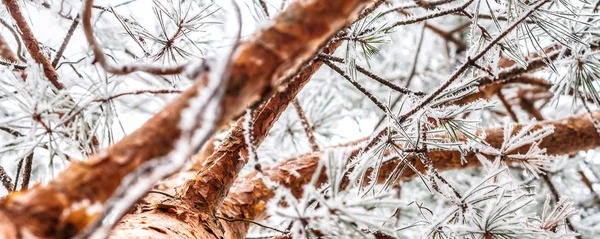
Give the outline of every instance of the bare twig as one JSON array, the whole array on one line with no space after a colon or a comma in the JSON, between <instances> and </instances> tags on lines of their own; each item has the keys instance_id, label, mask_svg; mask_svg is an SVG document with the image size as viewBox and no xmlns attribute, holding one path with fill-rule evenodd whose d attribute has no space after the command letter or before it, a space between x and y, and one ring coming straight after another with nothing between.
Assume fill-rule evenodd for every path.
<instances>
[{"instance_id":1,"label":"bare twig","mask_svg":"<svg viewBox=\"0 0 600 239\"><path fill-rule=\"evenodd\" d=\"M394 90L404 94L409 94L418 96L422 96L425 94L422 92L416 91L412 91L404 87L398 86L391 82L382 78L374 73L371 72L360 66L356 65L356 69L360 72L372 79L373 79L382 84ZM329 60L341 63L345 63L344 59L342 58L326 54L319 54L320 58Z\"/></svg>"},{"instance_id":2,"label":"bare twig","mask_svg":"<svg viewBox=\"0 0 600 239\"><path fill-rule=\"evenodd\" d=\"M11 178L10 177L2 166L0 166L0 182L1 180L4 187L5 187L8 192L9 192L13 191L14 187L14 185Z\"/></svg>"},{"instance_id":3,"label":"bare twig","mask_svg":"<svg viewBox=\"0 0 600 239\"><path fill-rule=\"evenodd\" d=\"M80 20L79 16L77 16L73 21L69 29L68 30L66 35L59 49L58 50L52 63L52 66L55 67L57 66L72 36L78 25Z\"/></svg>"},{"instance_id":4,"label":"bare twig","mask_svg":"<svg viewBox=\"0 0 600 239\"><path fill-rule=\"evenodd\" d=\"M30 181L32 172L33 157L33 153L30 153L25 159L25 164L23 170L23 179L21 187L21 190L27 189L29 186Z\"/></svg>"},{"instance_id":5,"label":"bare twig","mask_svg":"<svg viewBox=\"0 0 600 239\"><path fill-rule=\"evenodd\" d=\"M389 113L389 111L387 107L382 103L372 94L361 85L357 82L349 77L342 69L335 65L330 61L326 59L321 58L322 61L331 69L336 72L350 83L363 94L369 98L375 105L385 113Z\"/></svg>"},{"instance_id":6,"label":"bare twig","mask_svg":"<svg viewBox=\"0 0 600 239\"><path fill-rule=\"evenodd\" d=\"M142 90L130 92L121 93L102 99L97 99L93 101L96 102L104 102L112 100L116 98L128 95L132 95L149 94L179 94L183 92L180 90L172 90L166 89L164 90Z\"/></svg>"},{"instance_id":7,"label":"bare twig","mask_svg":"<svg viewBox=\"0 0 600 239\"><path fill-rule=\"evenodd\" d=\"M19 178L23 164L23 163L25 159L23 158L21 159L20 159L18 164L17 167L15 179L14 184L12 191L16 191L17 190L17 186L19 181Z\"/></svg>"},{"instance_id":8,"label":"bare twig","mask_svg":"<svg viewBox=\"0 0 600 239\"><path fill-rule=\"evenodd\" d=\"M259 3L263 11L268 18L270 18L270 16L267 6L266 2L263 0L258 0Z\"/></svg>"},{"instance_id":9,"label":"bare twig","mask_svg":"<svg viewBox=\"0 0 600 239\"><path fill-rule=\"evenodd\" d=\"M464 4L454 8L444 10L427 15L421 16L416 17L411 19L400 21L398 21L390 26L385 29L389 30L395 27L399 26L412 24L439 17L454 13L459 12L463 10L470 5L473 1L474 0L469 0L464 3ZM386 14L390 12L394 12L398 10L399 9L393 9L389 11L387 11L382 14Z\"/></svg>"},{"instance_id":10,"label":"bare twig","mask_svg":"<svg viewBox=\"0 0 600 239\"><path fill-rule=\"evenodd\" d=\"M187 65L187 64L176 66L165 67L159 66L141 65L143 64L117 66L108 62L101 47L95 38L93 28L91 21L93 4L94 0L85 0L82 15L82 23L84 34L88 43L94 54L94 61L102 66L108 73L119 75L124 75L138 71L156 75L174 75L182 73Z\"/></svg>"},{"instance_id":11,"label":"bare twig","mask_svg":"<svg viewBox=\"0 0 600 239\"><path fill-rule=\"evenodd\" d=\"M229 218L217 215L216 216L217 218L228 222L245 222L254 224L258 226L272 230L285 234L290 233L273 227L271 227L255 221L254 220L239 218L240 219Z\"/></svg>"},{"instance_id":12,"label":"bare twig","mask_svg":"<svg viewBox=\"0 0 600 239\"><path fill-rule=\"evenodd\" d=\"M313 151L319 151L320 149L317 143L316 142L314 135L313 130L297 98L295 98L292 102L293 105L295 109L300 120L302 126L310 144Z\"/></svg>"},{"instance_id":13,"label":"bare twig","mask_svg":"<svg viewBox=\"0 0 600 239\"><path fill-rule=\"evenodd\" d=\"M512 107L508 102L501 90L498 90L497 95L500 100L509 114L511 118L513 121L518 123L519 121L515 113L512 108Z\"/></svg>"}]
</instances>

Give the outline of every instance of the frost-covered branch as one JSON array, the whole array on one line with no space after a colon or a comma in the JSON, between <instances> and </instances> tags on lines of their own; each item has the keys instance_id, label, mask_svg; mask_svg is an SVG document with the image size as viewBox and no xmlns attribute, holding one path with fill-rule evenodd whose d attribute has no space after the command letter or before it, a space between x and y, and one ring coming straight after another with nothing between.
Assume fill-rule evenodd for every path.
<instances>
[{"instance_id":1,"label":"frost-covered branch","mask_svg":"<svg viewBox=\"0 0 600 239\"><path fill-rule=\"evenodd\" d=\"M539 147L546 149L548 155L557 155L570 154L595 148L600 146L600 135L596 134L592 120L584 113L561 119L539 122L532 128L537 129L550 126L554 126L554 132L542 140ZM225 216L235 218L245 218L253 220L259 220L265 217L265 209L257 206L271 199L274 195L272 187L254 172L237 180L219 211ZM262 173L272 182L277 183L289 189L297 198L303 194L303 186L310 181L312 177L318 178L319 183L326 183L327 177L324 170L320 171L321 175L316 177L312 175L317 171L323 152L316 152L285 160L275 165L264 168ZM440 171L462 169L469 167L481 166L480 161L471 153L466 156L467 163L461 163L461 152L449 150L433 150L428 153L434 167ZM502 128L489 128L484 130L486 136L485 140L493 147L501 147L505 133ZM379 176L376 180L380 183L385 182L398 164L403 161L392 157L379 168ZM241 222L237 222L229 226L230 230L235 230L235 235L244 235L249 225ZM426 172L426 166L414 156L404 162L410 163L421 172ZM412 179L417 175L411 171L405 171L396 182ZM355 145L349 147L336 149L344 151L359 152L360 148ZM524 153L528 152L528 144L517 148L516 152ZM600 120L600 112L596 111L593 115ZM518 130L526 125L516 125L514 129Z\"/></svg>"},{"instance_id":2,"label":"frost-covered branch","mask_svg":"<svg viewBox=\"0 0 600 239\"><path fill-rule=\"evenodd\" d=\"M123 65L119 66L113 64L108 61L101 47L95 38L92 23L92 9L94 0L85 0L82 15L82 24L86 39L94 54L94 62L96 62L102 66L104 70L112 74L123 75L138 71L144 72L155 75L174 75L182 73L186 68L187 64L169 67L161 66L153 66L141 64L129 65Z\"/></svg>"}]
</instances>

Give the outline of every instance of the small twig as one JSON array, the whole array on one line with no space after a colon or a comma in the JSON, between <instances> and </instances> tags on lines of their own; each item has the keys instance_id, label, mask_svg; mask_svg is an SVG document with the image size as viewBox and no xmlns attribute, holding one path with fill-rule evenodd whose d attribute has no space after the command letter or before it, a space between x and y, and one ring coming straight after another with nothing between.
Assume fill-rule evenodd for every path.
<instances>
[{"instance_id":1,"label":"small twig","mask_svg":"<svg viewBox=\"0 0 600 239\"><path fill-rule=\"evenodd\" d=\"M336 72L349 82L362 93L366 96L379 108L385 113L389 113L389 110L377 99L367 90L357 82L349 77L344 71L335 65L330 61L326 59L321 59L328 67Z\"/></svg>"},{"instance_id":2,"label":"small twig","mask_svg":"<svg viewBox=\"0 0 600 239\"><path fill-rule=\"evenodd\" d=\"M92 101L95 102L106 102L114 99L120 97L128 95L132 95L149 94L178 94L182 92L181 90L170 90L166 89L164 90L143 90L131 92L127 92L114 95L104 99L96 99Z\"/></svg>"},{"instance_id":3,"label":"small twig","mask_svg":"<svg viewBox=\"0 0 600 239\"><path fill-rule=\"evenodd\" d=\"M149 190L148 193L160 194L161 195L174 199L178 199L177 197L167 193L161 191L155 190Z\"/></svg>"},{"instance_id":4,"label":"small twig","mask_svg":"<svg viewBox=\"0 0 600 239\"><path fill-rule=\"evenodd\" d=\"M535 106L534 103L536 102L532 102L525 94L524 96L520 97L520 104L521 108L527 112L532 116L538 120L540 121L545 119L544 118L541 113Z\"/></svg>"},{"instance_id":5,"label":"small twig","mask_svg":"<svg viewBox=\"0 0 600 239\"><path fill-rule=\"evenodd\" d=\"M315 151L320 151L320 149L318 145L314 136L313 130L301 106L299 101L296 98L292 100L292 103L295 109L300 120L301 124L308 139L309 143L311 146L312 151L317 152Z\"/></svg>"},{"instance_id":6,"label":"small twig","mask_svg":"<svg viewBox=\"0 0 600 239\"><path fill-rule=\"evenodd\" d=\"M411 19L400 21L398 21L390 26L390 27L385 28L386 31L398 26L413 24L419 22L443 16L461 11L470 5L474 0L468 0L462 5L455 8L453 8L437 12L432 14L421 16L416 17ZM391 11L387 11L381 15L396 11L399 9L392 9Z\"/></svg>"},{"instance_id":7,"label":"small twig","mask_svg":"<svg viewBox=\"0 0 600 239\"><path fill-rule=\"evenodd\" d=\"M449 32L445 31L438 27L432 24L427 21L423 21L424 27L429 29L447 41L449 41L455 44L457 48L457 51L460 52L466 50L468 46L461 40L454 37L452 35L453 32ZM397 12L404 15L410 15L410 11L409 13L406 9L398 8ZM470 26L470 21L469 24Z\"/></svg>"},{"instance_id":8,"label":"small twig","mask_svg":"<svg viewBox=\"0 0 600 239\"><path fill-rule=\"evenodd\" d=\"M519 121L514 111L501 91L502 90L498 90L498 92L496 93L501 102L504 106L510 116L513 121L518 123Z\"/></svg>"},{"instance_id":9,"label":"small twig","mask_svg":"<svg viewBox=\"0 0 600 239\"><path fill-rule=\"evenodd\" d=\"M1 180L4 187L5 187L8 192L10 192L14 190L14 185L12 180L5 170L1 165L0 167L0 182Z\"/></svg>"},{"instance_id":10,"label":"small twig","mask_svg":"<svg viewBox=\"0 0 600 239\"><path fill-rule=\"evenodd\" d=\"M423 93L418 91L414 92L404 87L398 86L369 71L360 66L356 65L356 69L360 72L372 79L373 79L382 84L394 90L404 94L410 94L418 96L422 96L426 94ZM337 57L331 55L319 53L319 58L325 59L337 62L344 64L345 62L343 58Z\"/></svg>"},{"instance_id":11,"label":"small twig","mask_svg":"<svg viewBox=\"0 0 600 239\"><path fill-rule=\"evenodd\" d=\"M288 231L284 231L273 227L268 226L250 219L241 219L243 218L237 219L229 218L217 215L215 215L216 218L229 222L242 222L251 223L261 227L276 231L280 233L285 234L289 233Z\"/></svg>"},{"instance_id":12,"label":"small twig","mask_svg":"<svg viewBox=\"0 0 600 239\"><path fill-rule=\"evenodd\" d=\"M590 193L591 193L595 203L599 203L600 201L600 195L594 190L593 183L585 174L582 170L579 170L577 171L580 176L582 181L590 191Z\"/></svg>"},{"instance_id":13,"label":"small twig","mask_svg":"<svg viewBox=\"0 0 600 239\"><path fill-rule=\"evenodd\" d=\"M93 27L91 21L93 4L94 0L85 0L82 15L82 23L84 34L88 43L94 54L94 62L100 64L104 69L106 71L112 74L119 75L124 75L138 71L156 75L175 75L183 72L187 64L176 66L167 67L143 65L129 65L115 66L108 62L104 53L99 43L95 39Z\"/></svg>"},{"instance_id":14,"label":"small twig","mask_svg":"<svg viewBox=\"0 0 600 239\"><path fill-rule=\"evenodd\" d=\"M66 35L59 49L56 54L54 59L51 66L55 67L57 66L69 42L73 35L73 34L77 27L79 23L79 14L72 23L69 29L68 30Z\"/></svg>"},{"instance_id":15,"label":"small twig","mask_svg":"<svg viewBox=\"0 0 600 239\"><path fill-rule=\"evenodd\" d=\"M268 18L270 18L270 16L267 6L266 2L263 0L258 0L259 3L263 11L267 17Z\"/></svg>"},{"instance_id":16,"label":"small twig","mask_svg":"<svg viewBox=\"0 0 600 239\"><path fill-rule=\"evenodd\" d=\"M15 179L13 189L12 191L16 191L19 180L20 175L24 160L24 158L20 159L18 164L17 167Z\"/></svg>"},{"instance_id":17,"label":"small twig","mask_svg":"<svg viewBox=\"0 0 600 239\"><path fill-rule=\"evenodd\" d=\"M385 0L377 0L377 1L373 3L369 6L364 9L360 14L350 25L355 23L363 19L369 15L373 12L380 6L387 1Z\"/></svg>"},{"instance_id":18,"label":"small twig","mask_svg":"<svg viewBox=\"0 0 600 239\"><path fill-rule=\"evenodd\" d=\"M22 190L28 189L30 181L32 172L33 157L33 153L31 153L26 157L25 161L25 165L23 171L23 179L21 189Z\"/></svg>"}]
</instances>

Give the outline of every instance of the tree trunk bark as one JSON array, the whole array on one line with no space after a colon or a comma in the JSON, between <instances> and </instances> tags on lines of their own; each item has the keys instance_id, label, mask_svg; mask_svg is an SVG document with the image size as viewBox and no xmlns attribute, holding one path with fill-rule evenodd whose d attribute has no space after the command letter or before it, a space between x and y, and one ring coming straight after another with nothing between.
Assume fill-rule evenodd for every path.
<instances>
[{"instance_id":1,"label":"tree trunk bark","mask_svg":"<svg viewBox=\"0 0 600 239\"><path fill-rule=\"evenodd\" d=\"M114 192L124 177L145 162L168 154L181 134L179 126L182 111L188 107L189 100L198 94L199 80L195 85L153 117L140 128L103 152L93 156L85 162L74 162L56 178L47 185L37 185L28 191L11 194L0 202L0 222L0 234L5 238L67 238L75 235L97 218L104 203ZM273 25L257 33L252 39L242 43L235 54L222 106L222 114L218 121L220 126L224 126L240 115L246 107L264 96L272 95L281 78L287 79L306 65L334 34L356 18L358 14L369 1L363 0L337 0L331 1L310 0L294 2L276 19ZM243 163L220 159L210 170L188 186L203 184L206 188L193 194L199 195L198 201L166 211L186 210L175 214L179 220L169 222L160 219L170 218L173 214L155 216L157 228L147 228L159 233L152 235L174 238L178 235L182 238L193 236L201 238L218 238L224 235L220 223L214 218L213 213L227 193L227 185L231 185ZM141 234L127 235L128 230L123 230L114 235L129 237L145 237ZM181 225L181 229L170 235L167 226ZM188 193L187 198L195 198Z\"/></svg>"}]
</instances>

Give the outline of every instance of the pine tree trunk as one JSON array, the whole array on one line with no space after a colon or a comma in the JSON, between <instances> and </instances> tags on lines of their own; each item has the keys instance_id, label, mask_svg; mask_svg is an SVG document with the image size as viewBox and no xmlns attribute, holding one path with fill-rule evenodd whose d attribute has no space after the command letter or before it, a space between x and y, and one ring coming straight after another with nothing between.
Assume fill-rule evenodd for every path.
<instances>
[{"instance_id":1,"label":"pine tree trunk","mask_svg":"<svg viewBox=\"0 0 600 239\"><path fill-rule=\"evenodd\" d=\"M99 210L119 185L122 179L143 163L168 154L181 134L179 126L182 111L188 107L189 100L197 95L200 81L148 121L139 129L111 147L83 162L74 162L56 178L47 185L37 185L28 191L11 194L0 202L0 221L7 221L0 225L0 234L5 238L18 238L22 236L36 238L68 238L77 234L99 215ZM263 96L269 96L277 90L274 86L292 76L313 59L316 53L342 28L355 19L369 1L363 0L342 0L330 1L313 0L309 1L298 1L290 5L281 15L274 19L274 24L256 34L252 39L242 43L235 55L232 68L222 103L222 112L218 125L222 127L241 115L244 109ZM153 220L159 227L143 229L147 231L129 231L133 234L122 234L117 231L116 235L139 236L144 237L145 233L159 232L159 236L173 238L178 235L185 239L192 235L201 238L218 238L223 236L222 228L213 215L243 165L243 162L222 160L203 177L199 178L198 185L202 185L202 190L195 192L202 196L199 200L179 207L187 212L178 216L178 220L169 222L162 220L173 214L159 216ZM182 227L173 229L177 234L168 234L169 230L163 229L166 225Z\"/></svg>"}]
</instances>

